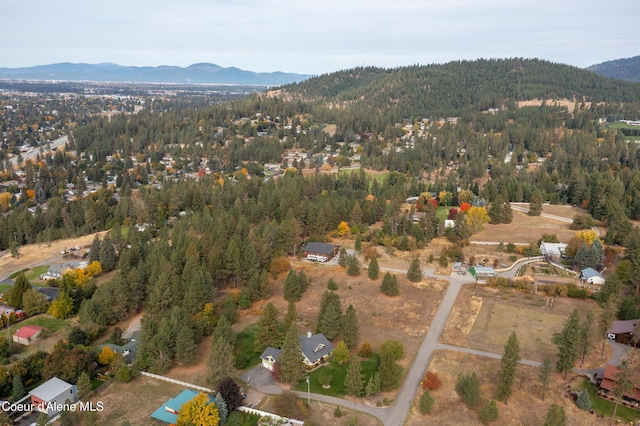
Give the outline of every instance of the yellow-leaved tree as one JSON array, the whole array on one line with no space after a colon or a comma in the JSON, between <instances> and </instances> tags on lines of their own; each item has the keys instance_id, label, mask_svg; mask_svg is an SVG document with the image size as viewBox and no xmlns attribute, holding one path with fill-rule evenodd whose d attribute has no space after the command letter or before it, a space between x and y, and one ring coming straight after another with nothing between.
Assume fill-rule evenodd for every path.
<instances>
[{"instance_id":1,"label":"yellow-leaved tree","mask_svg":"<svg viewBox=\"0 0 640 426\"><path fill-rule=\"evenodd\" d=\"M199 393L196 397L182 405L178 413L177 426L218 426L220 419L218 410L215 404L210 400L208 395L204 393Z\"/></svg>"},{"instance_id":2,"label":"yellow-leaved tree","mask_svg":"<svg viewBox=\"0 0 640 426\"><path fill-rule=\"evenodd\" d=\"M585 230L581 230L576 232L576 237L584 241L587 245L587 246L591 246L593 243L598 237L595 231L591 229L587 229Z\"/></svg>"},{"instance_id":3,"label":"yellow-leaved tree","mask_svg":"<svg viewBox=\"0 0 640 426\"><path fill-rule=\"evenodd\" d=\"M73 313L73 300L69 294L65 291L61 291L58 297L51 304L49 308L48 313L54 317L54 318L63 319L69 318Z\"/></svg>"},{"instance_id":4,"label":"yellow-leaved tree","mask_svg":"<svg viewBox=\"0 0 640 426\"><path fill-rule=\"evenodd\" d=\"M100 262L96 260L96 261L91 262L85 269L87 273L90 277L93 277L101 273L102 271Z\"/></svg>"},{"instance_id":5,"label":"yellow-leaved tree","mask_svg":"<svg viewBox=\"0 0 640 426\"><path fill-rule=\"evenodd\" d=\"M350 232L350 228L347 222L346 221L342 221L338 226L337 230L340 237L341 236L348 235Z\"/></svg>"},{"instance_id":6,"label":"yellow-leaved tree","mask_svg":"<svg viewBox=\"0 0 640 426\"><path fill-rule=\"evenodd\" d=\"M467 225L470 227L473 233L479 232L483 227L483 225L489 222L490 218L487 211L485 207L479 207L475 206L468 209L466 215Z\"/></svg>"},{"instance_id":7,"label":"yellow-leaved tree","mask_svg":"<svg viewBox=\"0 0 640 426\"><path fill-rule=\"evenodd\" d=\"M110 347L106 346L102 348L102 350L98 356L98 362L102 365L106 366L111 364L115 358L116 354Z\"/></svg>"}]
</instances>

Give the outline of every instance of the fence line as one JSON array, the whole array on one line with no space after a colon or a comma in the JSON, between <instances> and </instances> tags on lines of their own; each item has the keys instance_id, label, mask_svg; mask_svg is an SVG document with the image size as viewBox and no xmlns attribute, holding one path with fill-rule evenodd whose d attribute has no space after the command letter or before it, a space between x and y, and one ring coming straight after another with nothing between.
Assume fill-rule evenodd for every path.
<instances>
[{"instance_id":1,"label":"fence line","mask_svg":"<svg viewBox=\"0 0 640 426\"><path fill-rule=\"evenodd\" d=\"M510 271L512 269L517 266L519 268L525 265L525 264L537 262L541 260L545 260L545 256L534 256L536 257L531 257L520 259L515 262L510 266L506 268L496 269L494 271L498 273Z\"/></svg>"},{"instance_id":2,"label":"fence line","mask_svg":"<svg viewBox=\"0 0 640 426\"><path fill-rule=\"evenodd\" d=\"M178 380L163 376L143 371L139 371L141 375L172 383L187 387L193 389L208 393L214 393L214 390L201 386L196 385Z\"/></svg>"},{"instance_id":3,"label":"fence line","mask_svg":"<svg viewBox=\"0 0 640 426\"><path fill-rule=\"evenodd\" d=\"M238 407L238 411L245 412L263 417L268 417L273 419L283 424L298 425L304 425L304 422L299 420L285 418L272 413L266 412L252 408L244 406Z\"/></svg>"}]
</instances>

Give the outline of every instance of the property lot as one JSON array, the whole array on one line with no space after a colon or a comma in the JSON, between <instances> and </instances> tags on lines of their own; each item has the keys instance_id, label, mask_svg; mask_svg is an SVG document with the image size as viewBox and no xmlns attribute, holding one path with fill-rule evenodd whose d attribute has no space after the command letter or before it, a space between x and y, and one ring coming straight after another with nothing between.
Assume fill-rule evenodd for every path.
<instances>
[{"instance_id":1,"label":"property lot","mask_svg":"<svg viewBox=\"0 0 640 426\"><path fill-rule=\"evenodd\" d=\"M495 398L495 383L500 365L500 360L449 351L437 351L428 369L435 372L441 377L443 384L439 390L432 392L435 401L431 415L424 416L420 414L416 403L411 411L406 426L421 426L427 424L450 425L481 425L476 411L472 411L463 404L455 391L455 382L458 375L476 373L481 383L481 407L486 400ZM519 365L512 393L507 405L498 401L499 419L495 424L503 425L536 426L544 423L544 416L553 402L563 406L567 414L567 425L602 425L602 420L579 409L567 398L563 395L562 386L565 382L560 374L554 372L545 400L541 401L541 391L537 377L538 369L534 367ZM416 402L421 394L420 389Z\"/></svg>"},{"instance_id":2,"label":"property lot","mask_svg":"<svg viewBox=\"0 0 640 426\"><path fill-rule=\"evenodd\" d=\"M483 230L477 233L472 236L472 241L494 241L508 243L528 243L535 242L542 237L543 234L552 234L556 235L559 241L566 242L575 235L575 231L568 228L570 224L556 220L543 217L528 216L526 213L514 210L512 223L495 225L488 224L484 226ZM572 211L561 210L557 208L562 206L545 206L542 212L570 218L579 213L577 209L566 207Z\"/></svg>"}]
</instances>

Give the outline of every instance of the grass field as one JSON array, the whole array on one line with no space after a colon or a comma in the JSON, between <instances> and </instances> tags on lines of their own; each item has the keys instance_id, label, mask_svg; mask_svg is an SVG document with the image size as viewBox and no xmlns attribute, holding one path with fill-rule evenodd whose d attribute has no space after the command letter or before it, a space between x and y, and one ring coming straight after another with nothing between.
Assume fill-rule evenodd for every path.
<instances>
[{"instance_id":1,"label":"grass field","mask_svg":"<svg viewBox=\"0 0 640 426\"><path fill-rule=\"evenodd\" d=\"M15 333L18 328L29 325L35 325L43 327L48 329L54 332L64 327L68 323L64 320L54 318L46 314L41 314L28 319L12 326L11 327L11 334Z\"/></svg>"},{"instance_id":2,"label":"grass field","mask_svg":"<svg viewBox=\"0 0 640 426\"><path fill-rule=\"evenodd\" d=\"M260 364L260 353L255 350L254 344L256 335L258 331L258 324L254 323L246 327L242 332L238 333L235 348L235 363L236 368L244 370L254 367L256 365Z\"/></svg>"},{"instance_id":3,"label":"grass field","mask_svg":"<svg viewBox=\"0 0 640 426\"><path fill-rule=\"evenodd\" d=\"M591 382L584 380L574 389L581 390L587 389L589 393L592 404L592 408L599 414L608 418L610 418L613 413L615 407L615 403L598 397L594 386ZM640 418L640 412L621 405L619 405L615 415L620 419L625 423L630 424L635 424Z\"/></svg>"},{"instance_id":4,"label":"grass field","mask_svg":"<svg viewBox=\"0 0 640 426\"><path fill-rule=\"evenodd\" d=\"M29 270L25 273L26 278L30 281L35 280L39 280L40 275L48 271L49 267L49 265L42 265L33 268Z\"/></svg>"},{"instance_id":5,"label":"grass field","mask_svg":"<svg viewBox=\"0 0 640 426\"><path fill-rule=\"evenodd\" d=\"M8 284L2 284L4 285L0 285L0 294L1 294L8 289L12 287L12 285Z\"/></svg>"},{"instance_id":6,"label":"grass field","mask_svg":"<svg viewBox=\"0 0 640 426\"><path fill-rule=\"evenodd\" d=\"M330 362L330 363L314 371L309 374L310 380L310 392L315 393L338 397L345 396L345 388L344 383L348 366ZM379 355L373 355L369 359L360 362L361 366L362 375L365 379L365 384L377 369L379 360ZM328 390L323 388L318 379L319 375L324 372L329 373L332 377L331 386ZM307 382L302 380L295 388L295 390L302 391L307 391Z\"/></svg>"}]
</instances>

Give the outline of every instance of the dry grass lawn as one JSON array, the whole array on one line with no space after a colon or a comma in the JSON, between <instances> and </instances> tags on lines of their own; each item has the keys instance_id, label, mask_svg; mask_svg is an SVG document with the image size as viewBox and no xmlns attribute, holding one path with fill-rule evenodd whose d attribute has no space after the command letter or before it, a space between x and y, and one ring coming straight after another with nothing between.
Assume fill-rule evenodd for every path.
<instances>
[{"instance_id":1,"label":"dry grass lawn","mask_svg":"<svg viewBox=\"0 0 640 426\"><path fill-rule=\"evenodd\" d=\"M514 330L520 339L520 358L541 361L546 357L554 361L558 349L553 343L553 336L561 331L567 318L574 309L578 309L584 319L588 310L593 310L598 316L600 309L594 301L555 297L552 310L545 308L546 296L513 291L499 290L478 286L474 294L474 285L464 286L459 294L440 341L444 343L501 354L510 333ZM596 342L590 358L585 361L584 368L597 368L604 365L610 354L610 348L606 346L605 355L601 359L599 342Z\"/></svg>"},{"instance_id":2,"label":"dry grass lawn","mask_svg":"<svg viewBox=\"0 0 640 426\"><path fill-rule=\"evenodd\" d=\"M326 403L311 401L310 408L310 418L306 421L312 425L345 425L354 418L357 418L357 426L382 426L382 422L370 415L360 412L341 407L342 416L339 418L334 417L336 406ZM273 404L273 397L268 396L260 406L261 410L274 413Z\"/></svg>"},{"instance_id":3,"label":"dry grass lawn","mask_svg":"<svg viewBox=\"0 0 640 426\"><path fill-rule=\"evenodd\" d=\"M549 218L529 216L525 213L514 210L512 223L495 225L486 224L482 230L472 236L472 241L489 241L509 243L534 243L541 238L543 234L552 234L556 235L559 241L567 242L575 235L575 231L569 229L569 223L563 222ZM543 212L567 217L568 211L563 214L559 214L555 212L558 208L566 206L545 206ZM554 214L550 211L547 212L547 208L553 208ZM578 212L574 211L570 218Z\"/></svg>"},{"instance_id":4,"label":"dry grass lawn","mask_svg":"<svg viewBox=\"0 0 640 426\"><path fill-rule=\"evenodd\" d=\"M427 424L450 425L481 425L477 413L480 409L471 410L464 405L455 391L455 382L458 375L476 373L481 381L482 406L486 400L494 398L497 373L500 367L500 360L493 359L449 351L437 351L428 369L437 373L443 381L443 386L438 390L431 393L435 400L431 415L424 416L419 413L418 406L421 389L407 420L406 426L421 426ZM583 425L588 426L602 424L600 419L577 408L574 403L564 396L562 375L554 372L545 400L541 401L541 392L537 378L538 368L520 365L517 372L512 395L507 404L498 401L499 419L495 424L510 426L536 426L544 423L544 416L553 402L563 406L567 414L567 425Z\"/></svg>"},{"instance_id":5,"label":"dry grass lawn","mask_svg":"<svg viewBox=\"0 0 640 426\"><path fill-rule=\"evenodd\" d=\"M126 419L133 425L148 425L153 423L149 415L165 402L179 394L185 388L178 385L150 378L141 376L128 383L113 382L96 393L89 400L95 402L102 401L104 405L104 411L99 414L99 425L120 425L122 421Z\"/></svg>"}]
</instances>

